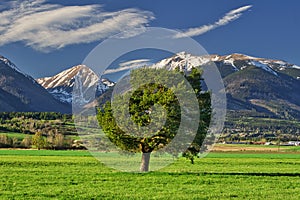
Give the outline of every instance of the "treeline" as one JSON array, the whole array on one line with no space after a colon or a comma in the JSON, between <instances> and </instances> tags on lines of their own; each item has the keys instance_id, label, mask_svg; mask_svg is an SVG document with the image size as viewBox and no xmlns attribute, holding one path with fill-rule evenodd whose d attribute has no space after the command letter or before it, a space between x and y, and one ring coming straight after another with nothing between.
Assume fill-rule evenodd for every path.
<instances>
[{"instance_id":1,"label":"treeline","mask_svg":"<svg viewBox=\"0 0 300 200\"><path fill-rule=\"evenodd\" d=\"M236 129L237 130L250 133L250 132L261 133L275 133L280 130L283 134L296 134L300 132L300 124L298 121L294 120L284 120L280 119L264 118L242 117L238 119L230 118L229 117L225 123L226 131L234 133Z\"/></svg>"},{"instance_id":2,"label":"treeline","mask_svg":"<svg viewBox=\"0 0 300 200\"><path fill-rule=\"evenodd\" d=\"M41 149L61 150L66 149L85 149L84 145L79 140L75 140L70 137L58 133L54 134L43 134L40 132L35 133L37 134L31 135L27 135L22 139L21 139L17 137L11 137L7 134L0 134L0 148L36 148L40 150Z\"/></svg>"},{"instance_id":3,"label":"treeline","mask_svg":"<svg viewBox=\"0 0 300 200\"><path fill-rule=\"evenodd\" d=\"M72 115L53 112L2 112L0 115L0 148L28 148L51 149L59 149L82 148L81 144L73 139L77 137L77 132L74 124Z\"/></svg>"},{"instance_id":4,"label":"treeline","mask_svg":"<svg viewBox=\"0 0 300 200\"><path fill-rule=\"evenodd\" d=\"M49 132L57 132L66 135L74 135L76 132L75 127L73 121L72 115L58 113L52 112L46 113L48 112L13 112L11 113L5 112L0 113L0 132L10 132L28 134L34 134L39 131L48 133Z\"/></svg>"},{"instance_id":5,"label":"treeline","mask_svg":"<svg viewBox=\"0 0 300 200\"><path fill-rule=\"evenodd\" d=\"M228 117L224 128L222 136L220 138L221 141L263 141L272 142L280 140L283 142L294 140L300 140L300 123L296 120L289 120L269 118L250 117L230 118Z\"/></svg>"},{"instance_id":6,"label":"treeline","mask_svg":"<svg viewBox=\"0 0 300 200\"><path fill-rule=\"evenodd\" d=\"M70 114L64 114L56 112L0 112L0 122L4 120L7 120L15 118L31 119L40 120L54 120L58 119L67 121L68 120L72 120L72 115Z\"/></svg>"}]
</instances>

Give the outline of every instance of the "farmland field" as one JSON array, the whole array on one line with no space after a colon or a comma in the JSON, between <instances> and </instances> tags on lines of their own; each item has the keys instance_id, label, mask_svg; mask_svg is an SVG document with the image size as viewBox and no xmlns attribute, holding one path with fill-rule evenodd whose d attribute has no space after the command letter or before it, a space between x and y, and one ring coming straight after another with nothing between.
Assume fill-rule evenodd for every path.
<instances>
[{"instance_id":1,"label":"farmland field","mask_svg":"<svg viewBox=\"0 0 300 200\"><path fill-rule=\"evenodd\" d=\"M0 137L2 135L6 135L10 137L11 138L17 138L19 140L23 140L24 139L26 135L24 134L19 133L15 132L0 132Z\"/></svg>"},{"instance_id":2,"label":"farmland field","mask_svg":"<svg viewBox=\"0 0 300 200\"><path fill-rule=\"evenodd\" d=\"M1 176L0 191L0 199L117 199L300 199L300 154L296 153L233 152L212 152L205 158L197 159L193 166L186 159L181 158L173 164L157 172L143 173L132 173L118 172L108 168L94 158L86 151L7 150L0 150L0 172Z\"/></svg>"}]
</instances>

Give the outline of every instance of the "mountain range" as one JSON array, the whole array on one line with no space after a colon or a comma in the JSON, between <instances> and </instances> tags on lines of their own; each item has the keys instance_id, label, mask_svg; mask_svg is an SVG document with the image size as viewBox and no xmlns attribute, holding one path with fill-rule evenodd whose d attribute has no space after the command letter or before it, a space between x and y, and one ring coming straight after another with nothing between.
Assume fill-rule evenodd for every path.
<instances>
[{"instance_id":1,"label":"mountain range","mask_svg":"<svg viewBox=\"0 0 300 200\"><path fill-rule=\"evenodd\" d=\"M23 111L21 112L34 111L50 111L66 113L70 113L71 111L70 106L57 100L30 76L21 72L11 61L4 57L0 56L0 111L2 112Z\"/></svg>"},{"instance_id":2,"label":"mountain range","mask_svg":"<svg viewBox=\"0 0 300 200\"><path fill-rule=\"evenodd\" d=\"M300 119L300 67L281 60L261 58L254 57L241 54L196 56L194 56L185 52L181 52L171 57L162 60L150 67L163 68L170 70L178 69L182 71L189 71L194 66L200 66L204 67L213 61L218 68L225 84L227 98L228 110L238 116L245 115L256 116L266 116L279 118L296 119ZM83 84L87 89L89 85L98 84L96 94L100 100L107 99L108 94L114 83L106 79L100 79L88 67L81 65L73 67L51 77L42 78L35 80L31 77L23 73L6 58L0 56L0 111L49 111L70 112L72 99L72 91L76 75L80 72L83 79Z\"/></svg>"},{"instance_id":3,"label":"mountain range","mask_svg":"<svg viewBox=\"0 0 300 200\"><path fill-rule=\"evenodd\" d=\"M241 54L233 54L222 56L218 55L196 56L183 52L163 60L152 66L160 68L164 67L170 70L178 69L182 71L186 70L189 71L192 66L200 66L204 67L212 62L217 66L223 79L227 95L227 105L228 111L233 111L232 113L240 117L243 115L258 117L263 116L288 119L300 119L300 67L296 65L280 60L253 57Z\"/></svg>"}]
</instances>

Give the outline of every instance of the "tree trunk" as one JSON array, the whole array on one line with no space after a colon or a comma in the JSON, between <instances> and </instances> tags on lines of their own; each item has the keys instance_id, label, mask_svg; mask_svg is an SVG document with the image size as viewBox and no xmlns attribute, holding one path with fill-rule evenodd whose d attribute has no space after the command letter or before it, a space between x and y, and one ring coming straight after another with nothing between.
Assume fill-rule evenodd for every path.
<instances>
[{"instance_id":1,"label":"tree trunk","mask_svg":"<svg viewBox=\"0 0 300 200\"><path fill-rule=\"evenodd\" d=\"M143 151L142 156L142 157L140 169L141 172L147 172L149 171L149 167L150 157L151 152L149 153L144 153Z\"/></svg>"},{"instance_id":2,"label":"tree trunk","mask_svg":"<svg viewBox=\"0 0 300 200\"><path fill-rule=\"evenodd\" d=\"M191 157L190 160L191 160L191 164L194 164L194 157Z\"/></svg>"}]
</instances>

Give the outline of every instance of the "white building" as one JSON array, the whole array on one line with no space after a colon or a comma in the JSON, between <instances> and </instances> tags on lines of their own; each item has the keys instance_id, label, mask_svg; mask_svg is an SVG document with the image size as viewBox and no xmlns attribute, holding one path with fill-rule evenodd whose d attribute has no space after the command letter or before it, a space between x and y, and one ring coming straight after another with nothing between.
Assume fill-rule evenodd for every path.
<instances>
[{"instance_id":1,"label":"white building","mask_svg":"<svg viewBox=\"0 0 300 200\"><path fill-rule=\"evenodd\" d=\"M295 146L300 146L300 141L290 141L289 140L288 145Z\"/></svg>"}]
</instances>

